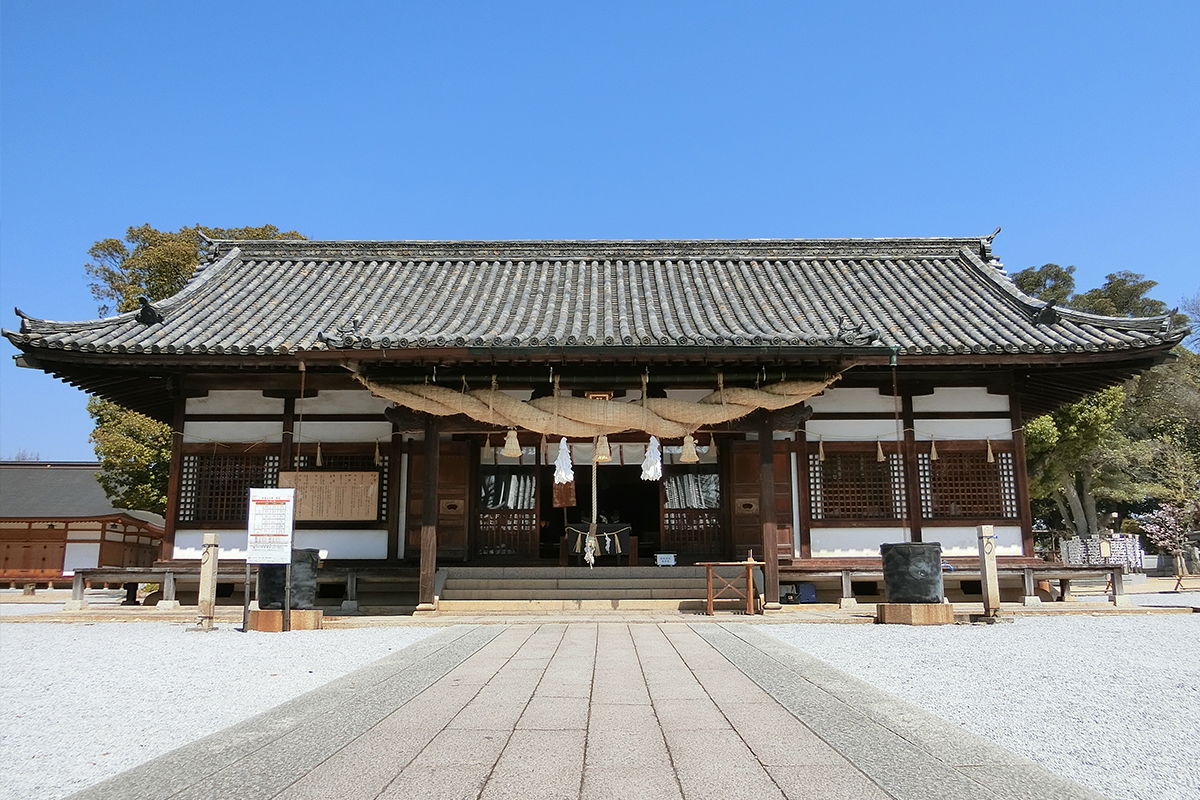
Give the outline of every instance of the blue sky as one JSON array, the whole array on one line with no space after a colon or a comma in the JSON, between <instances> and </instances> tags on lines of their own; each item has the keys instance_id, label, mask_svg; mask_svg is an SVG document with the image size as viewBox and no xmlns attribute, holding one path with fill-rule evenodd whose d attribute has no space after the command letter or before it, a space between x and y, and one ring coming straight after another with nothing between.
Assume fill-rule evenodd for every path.
<instances>
[{"instance_id":1,"label":"blue sky","mask_svg":"<svg viewBox=\"0 0 1200 800\"><path fill-rule=\"evenodd\" d=\"M850 237L986 235L1002 224L994 249L1010 271L1050 262L1076 265L1079 291L1101 284L1108 272L1133 269L1160 283L1152 295L1172 305L1200 293L1193 245L1200 237L1200 3L609 2L593 4L550 2L75 2L4 0L0 19L0 323L15 329L14 305L40 318L77 319L96 316L83 269L91 243L146 222L159 228L272 224L328 239ZM6 340L0 354L0 458L25 448L47 459L90 460L85 396L44 374L14 368Z\"/></svg>"}]
</instances>

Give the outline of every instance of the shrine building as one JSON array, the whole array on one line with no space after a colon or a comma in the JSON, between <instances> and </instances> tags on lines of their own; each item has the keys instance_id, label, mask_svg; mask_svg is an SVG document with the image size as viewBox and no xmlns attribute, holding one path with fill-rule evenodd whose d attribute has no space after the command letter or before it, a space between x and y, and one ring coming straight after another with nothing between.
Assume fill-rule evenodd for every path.
<instances>
[{"instance_id":1,"label":"shrine building","mask_svg":"<svg viewBox=\"0 0 1200 800\"><path fill-rule=\"evenodd\" d=\"M17 361L171 425L174 435L162 561L198 559L204 531L220 530L221 560L245 558L248 489L255 487L300 486L295 546L319 549L325 569L420 576L419 603L432 606L445 570L581 565L581 531L600 532L597 566L766 558L766 597L790 569L816 564L877 563L883 542L938 541L947 559L976 555L976 525L994 525L1000 559L1026 563L1035 556L1022 435L1025 421L1161 364L1188 332L1169 317L1115 319L1052 306L1019 292L992 253L992 237L959 238L648 241L214 241L186 287L174 296L107 319L62 323L22 315L20 330L3 333L21 352Z\"/></svg>"}]
</instances>

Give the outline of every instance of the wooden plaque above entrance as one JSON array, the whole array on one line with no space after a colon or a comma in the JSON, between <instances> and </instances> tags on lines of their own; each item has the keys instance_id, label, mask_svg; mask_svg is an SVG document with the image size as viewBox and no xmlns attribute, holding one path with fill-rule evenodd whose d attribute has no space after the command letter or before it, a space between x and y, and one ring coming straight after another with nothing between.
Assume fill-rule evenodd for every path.
<instances>
[{"instance_id":1,"label":"wooden plaque above entrance","mask_svg":"<svg viewBox=\"0 0 1200 800\"><path fill-rule=\"evenodd\" d=\"M279 488L297 488L295 519L300 520L347 521L375 520L378 516L379 500L379 472L328 472L317 471L313 472L279 472Z\"/></svg>"}]
</instances>

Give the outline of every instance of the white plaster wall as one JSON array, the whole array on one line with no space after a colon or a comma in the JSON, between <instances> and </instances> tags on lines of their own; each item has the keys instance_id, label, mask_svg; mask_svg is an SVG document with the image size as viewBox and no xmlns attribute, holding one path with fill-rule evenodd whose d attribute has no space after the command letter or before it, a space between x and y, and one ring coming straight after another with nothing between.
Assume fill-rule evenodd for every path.
<instances>
[{"instance_id":1,"label":"white plaster wall","mask_svg":"<svg viewBox=\"0 0 1200 800\"><path fill-rule=\"evenodd\" d=\"M810 420L806 426L807 441L816 441L822 437L831 441L897 441L897 425L895 420L875 420Z\"/></svg>"},{"instance_id":2,"label":"white plaster wall","mask_svg":"<svg viewBox=\"0 0 1200 800\"><path fill-rule=\"evenodd\" d=\"M384 410L392 405L391 401L372 395L368 390L321 390L317 396L297 399L296 404L297 414L301 411L306 414L342 413L347 414L382 414Z\"/></svg>"},{"instance_id":3,"label":"white plaster wall","mask_svg":"<svg viewBox=\"0 0 1200 800\"><path fill-rule=\"evenodd\" d=\"M321 559L387 559L387 529L353 530L329 529L312 530L298 530L294 532L293 547L299 549L319 549ZM176 535L174 559L200 559L204 530L179 530ZM244 559L246 555L247 530L221 530L220 535L220 558Z\"/></svg>"},{"instance_id":4,"label":"white plaster wall","mask_svg":"<svg viewBox=\"0 0 1200 800\"><path fill-rule=\"evenodd\" d=\"M99 567L100 543L75 543L69 542L65 545L64 560L64 575L73 575L76 569L87 569Z\"/></svg>"},{"instance_id":5,"label":"white plaster wall","mask_svg":"<svg viewBox=\"0 0 1200 800\"><path fill-rule=\"evenodd\" d=\"M927 441L931 439L942 440L978 440L989 439L997 441L1012 440L1012 425L1010 419L961 419L941 420L919 419L914 421L914 435L917 440Z\"/></svg>"},{"instance_id":6,"label":"white plaster wall","mask_svg":"<svg viewBox=\"0 0 1200 800\"><path fill-rule=\"evenodd\" d=\"M914 412L940 412L949 411L953 412L968 411L978 412L989 411L1009 411L1009 399L1008 395L989 394L985 387L937 387L931 395L918 395L913 398Z\"/></svg>"},{"instance_id":7,"label":"white plaster wall","mask_svg":"<svg viewBox=\"0 0 1200 800\"><path fill-rule=\"evenodd\" d=\"M301 425L297 418L296 431L298 441L306 443L319 442L367 442L378 441L382 444L390 441L392 433L392 424L386 421L374 422L313 422L305 420Z\"/></svg>"},{"instance_id":8,"label":"white plaster wall","mask_svg":"<svg viewBox=\"0 0 1200 800\"><path fill-rule=\"evenodd\" d=\"M100 538L100 532L96 529L89 529L79 530L71 529L66 532L66 537L67 541L77 540L88 541L94 541Z\"/></svg>"},{"instance_id":9,"label":"white plaster wall","mask_svg":"<svg viewBox=\"0 0 1200 800\"><path fill-rule=\"evenodd\" d=\"M237 390L211 391L206 397L186 398L186 414L283 414L285 401L281 398L272 398L264 397L261 391Z\"/></svg>"},{"instance_id":10,"label":"white plaster wall","mask_svg":"<svg viewBox=\"0 0 1200 800\"><path fill-rule=\"evenodd\" d=\"M890 395L881 395L876 388L829 388L822 393L807 400L808 405L812 407L816 413L892 413L896 410L895 399Z\"/></svg>"},{"instance_id":11,"label":"white plaster wall","mask_svg":"<svg viewBox=\"0 0 1200 800\"><path fill-rule=\"evenodd\" d=\"M939 542L942 546L942 554L948 556L978 556L978 536L976 527L935 527L925 526L922 532L922 537L925 542ZM1021 530L1019 526L994 526L994 532L997 536L996 545L996 554L1003 556L1019 556L1023 555Z\"/></svg>"},{"instance_id":12,"label":"white plaster wall","mask_svg":"<svg viewBox=\"0 0 1200 800\"><path fill-rule=\"evenodd\" d=\"M884 543L897 543L910 541L911 537L909 530L899 527L885 527L883 528L811 528L810 535L813 557L863 557L880 555L880 545Z\"/></svg>"},{"instance_id":13,"label":"white plaster wall","mask_svg":"<svg viewBox=\"0 0 1200 800\"><path fill-rule=\"evenodd\" d=\"M184 424L184 441L192 443L197 442L214 442L247 443L260 442L275 443L282 442L283 422L260 421L256 422L199 422L189 421Z\"/></svg>"},{"instance_id":14,"label":"white plaster wall","mask_svg":"<svg viewBox=\"0 0 1200 800\"><path fill-rule=\"evenodd\" d=\"M107 541L119 542L123 543L125 538L122 532L106 531L104 537Z\"/></svg>"}]
</instances>

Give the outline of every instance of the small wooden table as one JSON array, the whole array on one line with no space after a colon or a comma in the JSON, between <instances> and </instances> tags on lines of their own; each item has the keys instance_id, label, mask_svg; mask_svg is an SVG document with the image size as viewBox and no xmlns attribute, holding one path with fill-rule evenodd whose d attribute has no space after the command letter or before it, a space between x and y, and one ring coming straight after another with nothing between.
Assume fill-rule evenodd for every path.
<instances>
[{"instance_id":1,"label":"small wooden table","mask_svg":"<svg viewBox=\"0 0 1200 800\"><path fill-rule=\"evenodd\" d=\"M727 591L730 597L737 599L746 599L746 613L751 615L755 614L753 569L757 566L763 566L765 562L751 561L739 561L735 562L700 562L697 566L704 566L706 571L707 605L707 615L714 616L714 600L725 597ZM719 567L744 567L744 571L730 578L726 578L715 571ZM714 578L721 583L714 592ZM738 586L739 580L744 582L742 586Z\"/></svg>"}]
</instances>

